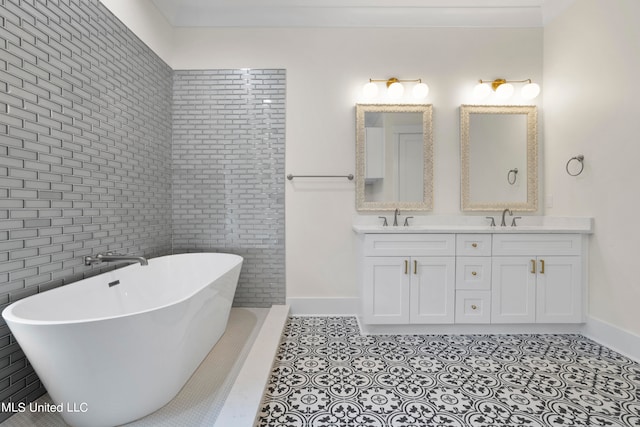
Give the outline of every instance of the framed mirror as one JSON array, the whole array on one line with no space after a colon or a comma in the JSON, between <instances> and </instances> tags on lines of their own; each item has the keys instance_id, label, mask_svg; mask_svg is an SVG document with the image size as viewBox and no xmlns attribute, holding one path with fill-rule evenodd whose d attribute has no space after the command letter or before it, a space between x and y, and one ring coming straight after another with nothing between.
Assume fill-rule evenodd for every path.
<instances>
[{"instance_id":1,"label":"framed mirror","mask_svg":"<svg viewBox=\"0 0 640 427\"><path fill-rule=\"evenodd\" d=\"M408 211L427 211L432 209L433 201L433 182L432 105L356 104L356 207L358 211L384 211L398 209Z\"/></svg>"},{"instance_id":2,"label":"framed mirror","mask_svg":"<svg viewBox=\"0 0 640 427\"><path fill-rule=\"evenodd\" d=\"M537 110L535 106L492 106L462 105L460 110L461 160L461 187L462 196L461 207L463 211L481 211L502 210L507 208L518 211L536 211L538 206L538 185L537 172L538 166L537 143Z\"/></svg>"}]
</instances>

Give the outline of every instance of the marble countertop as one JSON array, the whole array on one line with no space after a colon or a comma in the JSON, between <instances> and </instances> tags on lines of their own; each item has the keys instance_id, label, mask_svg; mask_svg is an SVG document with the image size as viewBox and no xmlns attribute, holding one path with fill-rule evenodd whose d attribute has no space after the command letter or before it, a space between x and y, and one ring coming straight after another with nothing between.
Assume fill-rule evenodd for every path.
<instances>
[{"instance_id":1,"label":"marble countertop","mask_svg":"<svg viewBox=\"0 0 640 427\"><path fill-rule=\"evenodd\" d=\"M409 226L403 226L405 216L399 216L398 220L399 226L382 226L383 220L377 217L386 215L370 216L360 215L354 218L352 228L357 234L376 233L484 233L571 233L591 234L593 230L593 219L588 217L561 217L539 216L524 216L517 220L517 227L510 226L512 218L507 216L506 220L507 226L503 227L499 225L501 220L500 216L494 216L497 227L488 225L490 221L483 216L415 216L409 220ZM387 214L386 217L389 224L393 224L393 214Z\"/></svg>"}]
</instances>

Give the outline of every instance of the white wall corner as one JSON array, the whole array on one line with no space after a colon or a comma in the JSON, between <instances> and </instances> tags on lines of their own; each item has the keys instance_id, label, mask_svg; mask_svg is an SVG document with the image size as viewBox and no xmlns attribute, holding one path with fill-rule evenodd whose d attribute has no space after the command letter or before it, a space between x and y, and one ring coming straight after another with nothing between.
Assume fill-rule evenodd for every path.
<instances>
[{"instance_id":1,"label":"white wall corner","mask_svg":"<svg viewBox=\"0 0 640 427\"><path fill-rule=\"evenodd\" d=\"M290 307L290 315L328 315L349 316L356 315L359 311L359 298L287 298L287 303Z\"/></svg>"},{"instance_id":2,"label":"white wall corner","mask_svg":"<svg viewBox=\"0 0 640 427\"><path fill-rule=\"evenodd\" d=\"M622 329L604 321L588 316L583 328L582 335L610 348L615 351L640 363L640 336L632 332Z\"/></svg>"},{"instance_id":3,"label":"white wall corner","mask_svg":"<svg viewBox=\"0 0 640 427\"><path fill-rule=\"evenodd\" d=\"M542 5L542 18L543 26L547 25L560 15L573 4L577 0L545 0Z\"/></svg>"}]
</instances>

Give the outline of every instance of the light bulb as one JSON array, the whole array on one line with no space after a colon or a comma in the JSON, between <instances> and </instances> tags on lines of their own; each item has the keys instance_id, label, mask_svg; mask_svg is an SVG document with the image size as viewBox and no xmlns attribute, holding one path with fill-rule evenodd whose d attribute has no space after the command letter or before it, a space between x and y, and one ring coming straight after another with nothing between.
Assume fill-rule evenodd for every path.
<instances>
[{"instance_id":1,"label":"light bulb","mask_svg":"<svg viewBox=\"0 0 640 427\"><path fill-rule=\"evenodd\" d=\"M402 84L398 82L393 82L388 88L388 94L390 98L396 99L402 97L402 96L404 92L404 88Z\"/></svg>"},{"instance_id":2,"label":"light bulb","mask_svg":"<svg viewBox=\"0 0 640 427\"><path fill-rule=\"evenodd\" d=\"M538 84L534 83L529 83L525 85L524 85L521 90L521 95L523 99L527 99L528 100L533 99L539 95L540 91L540 87Z\"/></svg>"},{"instance_id":3,"label":"light bulb","mask_svg":"<svg viewBox=\"0 0 640 427\"><path fill-rule=\"evenodd\" d=\"M479 83L474 87L473 92L474 97L478 99L483 99L489 96L491 92L491 87L486 83Z\"/></svg>"},{"instance_id":4,"label":"light bulb","mask_svg":"<svg viewBox=\"0 0 640 427\"><path fill-rule=\"evenodd\" d=\"M496 90L496 96L500 99L506 99L512 96L514 91L514 86L508 83L504 83L499 86Z\"/></svg>"},{"instance_id":5,"label":"light bulb","mask_svg":"<svg viewBox=\"0 0 640 427\"><path fill-rule=\"evenodd\" d=\"M412 91L413 97L416 99L425 99L429 92L429 88L427 84L423 83L419 83L414 86L414 87Z\"/></svg>"},{"instance_id":6,"label":"light bulb","mask_svg":"<svg viewBox=\"0 0 640 427\"><path fill-rule=\"evenodd\" d=\"M367 99L371 99L377 96L378 92L378 85L373 82L369 82L364 85L363 90L363 96Z\"/></svg>"}]
</instances>

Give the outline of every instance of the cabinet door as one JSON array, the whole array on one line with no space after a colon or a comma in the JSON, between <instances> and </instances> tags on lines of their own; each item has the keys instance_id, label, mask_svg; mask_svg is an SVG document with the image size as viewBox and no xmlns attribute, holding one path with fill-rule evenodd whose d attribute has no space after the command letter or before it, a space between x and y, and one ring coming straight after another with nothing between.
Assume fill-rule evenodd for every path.
<instances>
[{"instance_id":1,"label":"cabinet door","mask_svg":"<svg viewBox=\"0 0 640 427\"><path fill-rule=\"evenodd\" d=\"M537 266L536 257L494 257L492 264L492 286L491 323L535 323L535 316L536 288L535 290L536 275L534 270Z\"/></svg>"},{"instance_id":2,"label":"cabinet door","mask_svg":"<svg viewBox=\"0 0 640 427\"><path fill-rule=\"evenodd\" d=\"M409 323L409 301L410 259L406 257L366 257L364 264L364 280L362 292L363 296L363 319L366 324L402 324Z\"/></svg>"},{"instance_id":3,"label":"cabinet door","mask_svg":"<svg viewBox=\"0 0 640 427\"><path fill-rule=\"evenodd\" d=\"M412 257L411 262L411 288L410 319L411 323L453 323L455 315L455 257Z\"/></svg>"},{"instance_id":4,"label":"cabinet door","mask_svg":"<svg viewBox=\"0 0 640 427\"><path fill-rule=\"evenodd\" d=\"M365 129L365 180L374 180L384 178L385 157L384 154L384 135L383 128L367 127Z\"/></svg>"},{"instance_id":5,"label":"cabinet door","mask_svg":"<svg viewBox=\"0 0 640 427\"><path fill-rule=\"evenodd\" d=\"M580 257L570 256L547 256L538 258L536 293L536 323L582 323L582 305L581 268Z\"/></svg>"}]
</instances>

